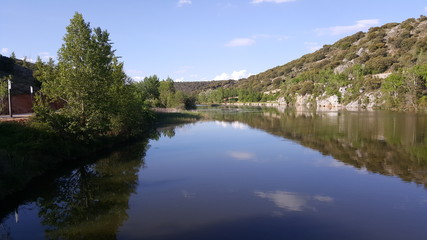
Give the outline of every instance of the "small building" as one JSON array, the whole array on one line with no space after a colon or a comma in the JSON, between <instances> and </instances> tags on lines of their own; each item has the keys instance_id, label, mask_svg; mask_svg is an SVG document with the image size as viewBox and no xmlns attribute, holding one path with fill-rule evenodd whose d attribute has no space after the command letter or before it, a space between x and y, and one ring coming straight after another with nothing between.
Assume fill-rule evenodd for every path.
<instances>
[{"instance_id":1,"label":"small building","mask_svg":"<svg viewBox=\"0 0 427 240\"><path fill-rule=\"evenodd\" d=\"M40 89L40 84L33 76L33 70L31 69L32 63L28 63L30 67L24 67L21 60L16 61L10 58L0 55L0 80L10 75L12 76L11 83L12 81L11 90L12 110L12 114L16 114L29 113L33 112L32 106L33 104L33 98L31 92L31 87L35 93ZM0 109L0 114L8 114L8 101L7 97L0 100L4 103L0 105L1 107L3 104L3 109Z\"/></svg>"}]
</instances>

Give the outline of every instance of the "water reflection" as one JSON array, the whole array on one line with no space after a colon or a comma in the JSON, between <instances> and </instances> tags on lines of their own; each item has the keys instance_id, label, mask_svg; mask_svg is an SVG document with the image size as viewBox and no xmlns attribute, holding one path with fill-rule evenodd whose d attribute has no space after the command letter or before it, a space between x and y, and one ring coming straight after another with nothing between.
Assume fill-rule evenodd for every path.
<instances>
[{"instance_id":1,"label":"water reflection","mask_svg":"<svg viewBox=\"0 0 427 240\"><path fill-rule=\"evenodd\" d=\"M231 122L219 121L215 121L215 123L225 128L230 127L237 129L245 130L249 128L248 125L244 124L240 122L236 121L229 123Z\"/></svg>"},{"instance_id":2,"label":"water reflection","mask_svg":"<svg viewBox=\"0 0 427 240\"><path fill-rule=\"evenodd\" d=\"M379 112L303 112L273 109L252 108L247 110L225 109L206 111L213 121L200 122L181 128L167 127L155 136L145 161L146 141L115 153L90 164L76 167L57 178L52 178L12 204L1 203L0 216L4 216L0 226L0 238L29 239L274 239L421 239L426 233L427 192L423 189L383 175L391 175L422 184L427 184L426 115ZM15 219L15 208L19 214L19 223Z\"/></svg>"},{"instance_id":3,"label":"water reflection","mask_svg":"<svg viewBox=\"0 0 427 240\"><path fill-rule=\"evenodd\" d=\"M14 213L18 219L18 212L11 212L8 217L2 220L0 235L1 239L8 239L12 236L18 234L18 239L27 238L22 236L22 232L35 230L33 226L28 226L28 218L33 218L32 213L37 209L41 224L44 230L44 238L51 239L115 239L117 230L128 218L127 211L129 207L128 202L130 195L134 192L138 182L138 173L144 164L143 158L147 147L147 140L120 150L94 163L87 165L83 165L52 181L33 192L29 198L24 197L21 201L28 202L19 208L23 213L24 223L12 221ZM33 196L36 196L35 204L31 203ZM20 229L26 226L27 229Z\"/></svg>"},{"instance_id":4,"label":"water reflection","mask_svg":"<svg viewBox=\"0 0 427 240\"><path fill-rule=\"evenodd\" d=\"M290 211L301 211L308 210L316 210L309 202L316 201L329 203L335 200L331 197L319 195L313 196L305 195L292 192L280 191L268 192L256 191L254 194L259 197L267 199L273 202L277 207Z\"/></svg>"},{"instance_id":5,"label":"water reflection","mask_svg":"<svg viewBox=\"0 0 427 240\"><path fill-rule=\"evenodd\" d=\"M370 112L350 112L346 111L336 112L326 112L298 111L294 109L258 108L258 112L250 111L244 111L233 114L224 114L225 109L219 112L212 111L205 111L206 115L222 123L227 121L230 126L236 123L253 128L261 129L272 134L296 141L304 146L320 151L323 155L330 155L335 159L364 171L364 170L385 175L399 176L403 181L411 181L421 184L427 185L427 136L427 115L420 113L405 113L378 111ZM226 109L234 109L234 107L226 107Z\"/></svg>"},{"instance_id":6,"label":"water reflection","mask_svg":"<svg viewBox=\"0 0 427 240\"><path fill-rule=\"evenodd\" d=\"M125 151L116 152L107 158L102 159L91 165L83 166L71 172L70 175L62 177L56 181L57 186L54 191L48 196L40 197L37 202L40 209L38 214L42 219L42 224L47 227L46 232L46 237L52 239L114 239L116 234L117 230L128 217L126 211L129 208L128 203L129 196L133 193L138 182L138 173L143 164L141 153L142 155L145 151L144 146L139 145L140 150L136 151L135 146Z\"/></svg>"},{"instance_id":7,"label":"water reflection","mask_svg":"<svg viewBox=\"0 0 427 240\"><path fill-rule=\"evenodd\" d=\"M232 158L238 160L245 160L256 161L257 159L255 154L250 152L235 151L231 151L226 154L228 155Z\"/></svg>"}]
</instances>

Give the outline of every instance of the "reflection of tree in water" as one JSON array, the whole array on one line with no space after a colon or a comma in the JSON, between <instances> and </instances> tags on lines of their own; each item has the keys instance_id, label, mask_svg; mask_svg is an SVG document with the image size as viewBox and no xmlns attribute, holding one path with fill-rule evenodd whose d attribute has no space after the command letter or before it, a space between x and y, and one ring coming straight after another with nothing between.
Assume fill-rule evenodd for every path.
<instances>
[{"instance_id":1,"label":"reflection of tree in water","mask_svg":"<svg viewBox=\"0 0 427 240\"><path fill-rule=\"evenodd\" d=\"M55 192L48 196L41 198L37 202L40 208L39 214L42 219L42 224L47 226L46 237L50 239L115 239L117 230L128 217L126 211L129 208L128 203L131 193L133 193L138 182L138 174L139 170L144 164L143 159L147 146L147 142L133 145L132 146L118 152L114 153L107 158L102 159L93 164L76 169L72 173L57 180L57 187Z\"/></svg>"},{"instance_id":2,"label":"reflection of tree in water","mask_svg":"<svg viewBox=\"0 0 427 240\"><path fill-rule=\"evenodd\" d=\"M335 159L358 168L385 175L397 176L406 181L412 181L427 186L427 115L422 114L387 112L300 112L289 109L282 111L272 108L265 108L248 116L248 111L235 114L226 114L211 112L211 117L216 120L227 121L237 121L273 134L297 141L302 145L319 151L324 154L333 156Z\"/></svg>"},{"instance_id":3,"label":"reflection of tree in water","mask_svg":"<svg viewBox=\"0 0 427 240\"><path fill-rule=\"evenodd\" d=\"M9 226L7 226L4 222L0 222L0 239L6 240L11 239L12 239L11 235L11 231Z\"/></svg>"}]
</instances>

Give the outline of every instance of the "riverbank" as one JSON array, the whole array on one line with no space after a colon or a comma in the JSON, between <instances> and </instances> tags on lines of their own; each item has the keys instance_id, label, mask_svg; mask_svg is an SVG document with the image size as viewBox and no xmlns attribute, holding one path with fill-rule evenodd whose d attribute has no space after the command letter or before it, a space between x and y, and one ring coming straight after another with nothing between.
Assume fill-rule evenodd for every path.
<instances>
[{"instance_id":1,"label":"riverbank","mask_svg":"<svg viewBox=\"0 0 427 240\"><path fill-rule=\"evenodd\" d=\"M164 112L154 111L155 120L151 126L147 126L143 134L137 137L130 139L124 139L119 136L101 137L89 143L62 137L58 134L50 130L42 124L28 119L23 120L18 118L13 118L14 121L0 121L0 170L0 200L9 195L21 190L34 179L45 174L50 171L68 164L96 159L117 149L135 142L155 137L157 133L156 129L165 126L193 122L198 120L202 117L196 113L183 111L179 112Z\"/></svg>"}]
</instances>

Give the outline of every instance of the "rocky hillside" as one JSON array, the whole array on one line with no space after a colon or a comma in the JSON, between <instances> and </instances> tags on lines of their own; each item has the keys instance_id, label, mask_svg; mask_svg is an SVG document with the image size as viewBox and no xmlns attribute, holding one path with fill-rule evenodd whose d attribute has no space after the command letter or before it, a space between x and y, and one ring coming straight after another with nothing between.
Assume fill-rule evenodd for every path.
<instances>
[{"instance_id":1,"label":"rocky hillside","mask_svg":"<svg viewBox=\"0 0 427 240\"><path fill-rule=\"evenodd\" d=\"M268 70L262 73L238 81L237 88L250 89L267 94L274 92L279 100L288 104L309 105L325 105L352 107L377 107L406 109L413 108L425 108L427 104L427 90L426 86L427 72L427 17L423 16L417 19L412 18L400 23L389 23L379 27L373 27L367 32L360 32L342 39L331 45L325 45L319 50L283 65Z\"/></svg>"},{"instance_id":2,"label":"rocky hillside","mask_svg":"<svg viewBox=\"0 0 427 240\"><path fill-rule=\"evenodd\" d=\"M235 84L234 88L247 90L248 92L262 94L254 98L249 98L253 101L277 101L281 104L318 106L323 107L368 108L409 109L427 109L427 17L422 16L417 19L411 18L401 23L389 23L379 27L373 27L367 32L360 32L344 38L331 45L326 45L317 51L290 62L245 79L241 79ZM226 101L230 99L242 101L244 97L235 95L239 91L222 90L220 94L213 92L202 93L203 99L215 99L208 95L220 95L219 99Z\"/></svg>"}]
</instances>

